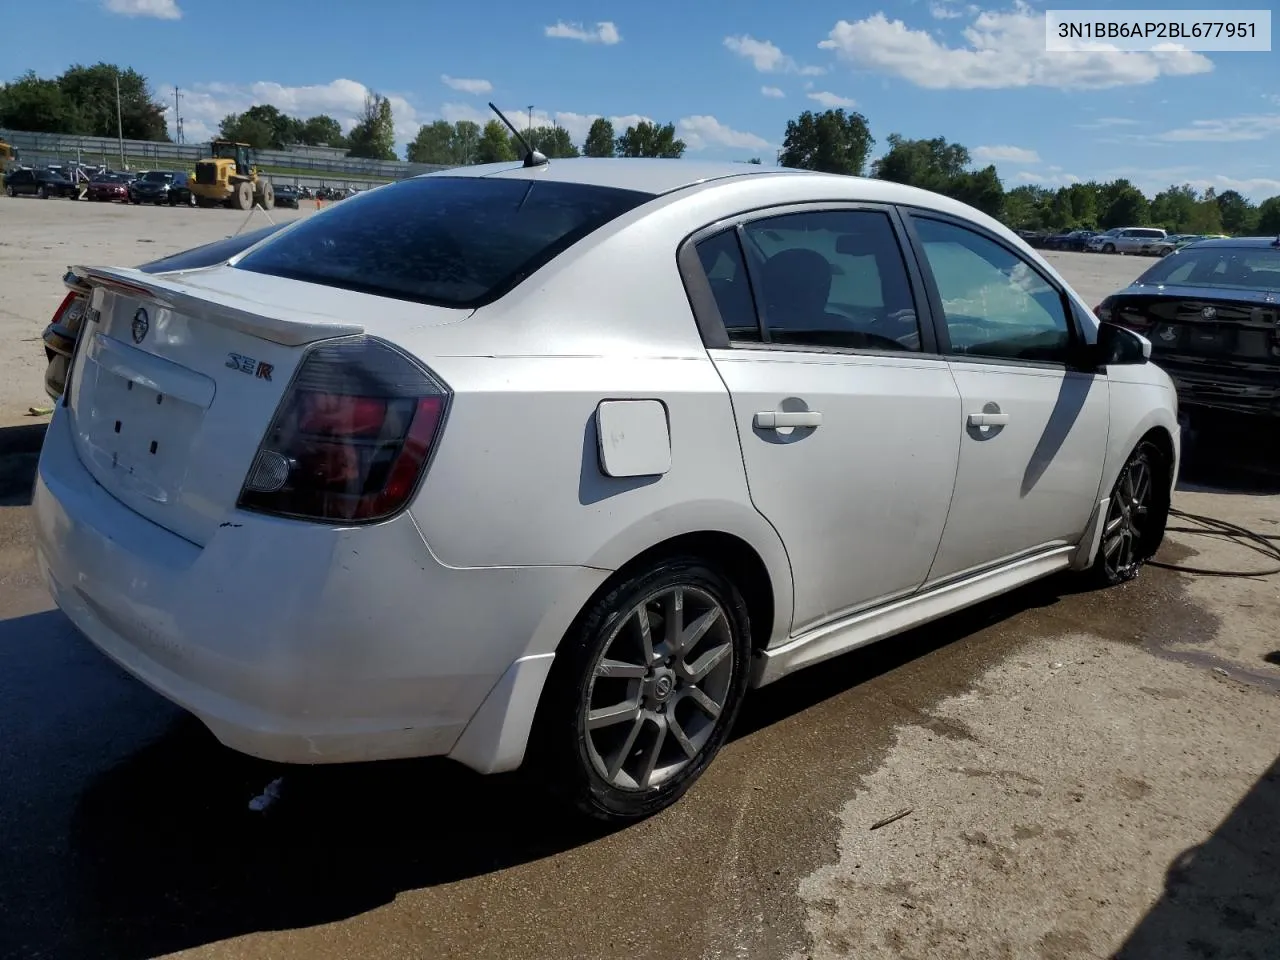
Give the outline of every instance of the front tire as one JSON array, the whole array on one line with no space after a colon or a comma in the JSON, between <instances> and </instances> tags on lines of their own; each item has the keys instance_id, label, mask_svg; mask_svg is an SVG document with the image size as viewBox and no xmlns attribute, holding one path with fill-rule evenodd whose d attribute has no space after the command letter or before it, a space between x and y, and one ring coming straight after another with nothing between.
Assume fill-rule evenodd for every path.
<instances>
[{"instance_id":1,"label":"front tire","mask_svg":"<svg viewBox=\"0 0 1280 960\"><path fill-rule=\"evenodd\" d=\"M577 620L559 649L540 707L534 735L535 766L545 776L547 785L583 812L601 821L623 823L647 817L674 803L698 779L727 740L746 692L752 651L748 610L736 586L717 569L694 556L664 559L622 580L593 602Z\"/></svg>"},{"instance_id":2,"label":"front tire","mask_svg":"<svg viewBox=\"0 0 1280 960\"><path fill-rule=\"evenodd\" d=\"M1102 248L1103 253L1111 254L1115 253L1116 249L1114 245L1110 243L1106 243Z\"/></svg>"},{"instance_id":3,"label":"front tire","mask_svg":"<svg viewBox=\"0 0 1280 960\"><path fill-rule=\"evenodd\" d=\"M1134 450L1120 472L1111 492L1098 551L1090 575L1098 586L1114 586L1134 579L1142 567L1155 553L1163 539L1168 515L1168 468L1164 456L1153 442L1144 439Z\"/></svg>"}]
</instances>

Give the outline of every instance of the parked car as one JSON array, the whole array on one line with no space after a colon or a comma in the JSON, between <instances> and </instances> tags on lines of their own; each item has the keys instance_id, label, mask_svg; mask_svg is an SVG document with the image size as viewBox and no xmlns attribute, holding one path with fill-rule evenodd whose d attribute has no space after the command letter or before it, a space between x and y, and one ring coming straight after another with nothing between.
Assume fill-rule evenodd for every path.
<instances>
[{"instance_id":1,"label":"parked car","mask_svg":"<svg viewBox=\"0 0 1280 960\"><path fill-rule=\"evenodd\" d=\"M78 189L70 180L58 173L47 170L39 170L28 168L19 168L8 171L4 178L5 193L10 197L25 195L34 196L44 199L52 197L74 197Z\"/></svg>"},{"instance_id":2,"label":"parked car","mask_svg":"<svg viewBox=\"0 0 1280 960\"><path fill-rule=\"evenodd\" d=\"M1043 246L1047 249L1079 252L1085 250L1089 240L1096 235L1096 231L1090 230L1075 230L1054 235L1046 239Z\"/></svg>"},{"instance_id":3,"label":"parked car","mask_svg":"<svg viewBox=\"0 0 1280 960\"><path fill-rule=\"evenodd\" d=\"M294 209L299 209L300 195L298 188L292 185L286 184L279 184L275 186L274 201L274 206L281 207L290 207Z\"/></svg>"},{"instance_id":4,"label":"parked car","mask_svg":"<svg viewBox=\"0 0 1280 960\"><path fill-rule=\"evenodd\" d=\"M1200 240L1160 259L1130 285L1103 300L1095 310L1100 320L1124 326L1149 338L1154 360L1169 373L1177 387L1181 409L1192 420L1209 410L1263 416L1280 422L1280 239L1269 237Z\"/></svg>"},{"instance_id":5,"label":"parked car","mask_svg":"<svg viewBox=\"0 0 1280 960\"><path fill-rule=\"evenodd\" d=\"M125 202L129 201L128 184L131 178L128 174L114 173L107 173L99 175L91 180L87 188L86 198L91 201L106 202L118 201Z\"/></svg>"},{"instance_id":6,"label":"parked car","mask_svg":"<svg viewBox=\"0 0 1280 960\"><path fill-rule=\"evenodd\" d=\"M190 175L183 171L176 171L168 186L167 200L171 206L188 206L193 207L197 205L197 198L190 189Z\"/></svg>"},{"instance_id":7,"label":"parked car","mask_svg":"<svg viewBox=\"0 0 1280 960\"><path fill-rule=\"evenodd\" d=\"M169 189L175 175L172 171L157 171L141 172L128 186L130 201L135 204L150 203L157 205L164 205L169 204Z\"/></svg>"},{"instance_id":8,"label":"parked car","mask_svg":"<svg viewBox=\"0 0 1280 960\"><path fill-rule=\"evenodd\" d=\"M547 165L491 164L412 178L361 194L198 271L88 267L76 273L93 292L66 390L47 430L33 494L38 562L61 609L114 661L199 717L226 745L273 761L315 763L443 754L486 774L528 765L582 811L612 822L644 817L672 803L701 775L728 737L747 689L1056 572L1075 568L1104 585L1131 579L1160 542L1180 452L1172 384L1138 334L1097 321L1051 266L999 222L955 200L886 181L728 163L556 160Z\"/></svg>"},{"instance_id":9,"label":"parked car","mask_svg":"<svg viewBox=\"0 0 1280 960\"><path fill-rule=\"evenodd\" d=\"M1160 228L1126 227L1109 230L1088 240L1086 249L1093 252L1112 253L1141 253L1145 244L1165 239L1166 232Z\"/></svg>"}]
</instances>

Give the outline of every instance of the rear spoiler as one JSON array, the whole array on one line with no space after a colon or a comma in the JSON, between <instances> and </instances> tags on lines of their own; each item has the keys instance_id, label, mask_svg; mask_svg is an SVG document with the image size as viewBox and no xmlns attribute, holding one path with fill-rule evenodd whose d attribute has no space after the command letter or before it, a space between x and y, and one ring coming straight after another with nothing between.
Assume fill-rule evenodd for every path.
<instances>
[{"instance_id":1,"label":"rear spoiler","mask_svg":"<svg viewBox=\"0 0 1280 960\"><path fill-rule=\"evenodd\" d=\"M199 295L189 292L179 280L162 278L130 268L72 266L63 281L75 276L76 287L98 287L131 297L148 300L164 307L261 339L288 346L299 346L329 338L364 334L363 324L321 319L306 314L272 310L276 315L268 316L251 309L249 303L225 294L214 294L203 291Z\"/></svg>"}]
</instances>

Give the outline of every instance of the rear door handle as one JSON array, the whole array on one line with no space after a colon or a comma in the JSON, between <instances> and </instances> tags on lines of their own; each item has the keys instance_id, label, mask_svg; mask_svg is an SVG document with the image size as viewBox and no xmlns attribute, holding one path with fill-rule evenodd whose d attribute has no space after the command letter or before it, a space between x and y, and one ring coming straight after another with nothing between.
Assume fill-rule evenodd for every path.
<instances>
[{"instance_id":1,"label":"rear door handle","mask_svg":"<svg viewBox=\"0 0 1280 960\"><path fill-rule=\"evenodd\" d=\"M1010 416L1006 413L970 413L968 416L968 425L973 427L996 426L1003 426L1009 424Z\"/></svg>"},{"instance_id":2,"label":"rear door handle","mask_svg":"<svg viewBox=\"0 0 1280 960\"><path fill-rule=\"evenodd\" d=\"M777 429L795 427L819 427L822 423L822 414L818 411L764 411L755 413L754 420L754 426L760 429Z\"/></svg>"}]
</instances>

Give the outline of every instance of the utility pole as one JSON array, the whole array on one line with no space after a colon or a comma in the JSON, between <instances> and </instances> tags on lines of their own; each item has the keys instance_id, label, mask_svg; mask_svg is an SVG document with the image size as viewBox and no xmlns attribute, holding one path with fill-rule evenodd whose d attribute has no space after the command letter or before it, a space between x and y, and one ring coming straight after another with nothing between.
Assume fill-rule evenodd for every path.
<instances>
[{"instance_id":1,"label":"utility pole","mask_svg":"<svg viewBox=\"0 0 1280 960\"><path fill-rule=\"evenodd\" d=\"M123 142L122 114L120 88L119 81L119 71L117 67L115 77L117 116L118 141L121 170L125 168L125 162Z\"/></svg>"},{"instance_id":2,"label":"utility pole","mask_svg":"<svg viewBox=\"0 0 1280 960\"><path fill-rule=\"evenodd\" d=\"M179 86L175 85L174 90L175 111L174 115L175 121L175 134L176 142L180 144L183 142L182 129L182 120L180 114L180 100L182 97Z\"/></svg>"},{"instance_id":3,"label":"utility pole","mask_svg":"<svg viewBox=\"0 0 1280 960\"><path fill-rule=\"evenodd\" d=\"M532 129L532 112L534 108L534 105L529 105L527 109L528 109L528 125L527 129Z\"/></svg>"}]
</instances>

